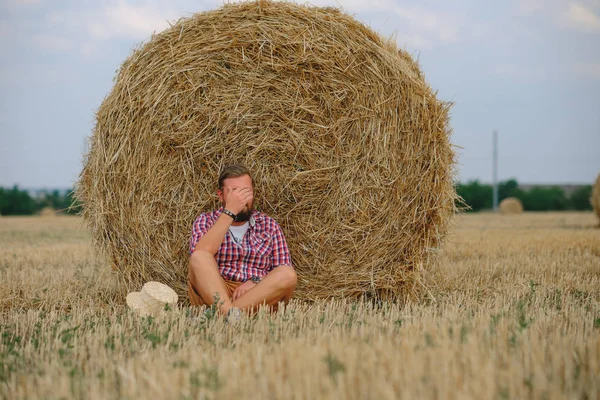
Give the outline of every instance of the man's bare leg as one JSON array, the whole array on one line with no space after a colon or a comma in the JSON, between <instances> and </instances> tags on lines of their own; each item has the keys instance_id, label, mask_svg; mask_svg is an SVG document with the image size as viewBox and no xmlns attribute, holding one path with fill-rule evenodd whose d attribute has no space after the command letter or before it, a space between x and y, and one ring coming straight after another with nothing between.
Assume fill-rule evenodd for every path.
<instances>
[{"instance_id":1,"label":"man's bare leg","mask_svg":"<svg viewBox=\"0 0 600 400\"><path fill-rule=\"evenodd\" d=\"M214 303L216 295L218 295L220 304L219 309L221 313L226 314L232 306L231 299L225 282L221 276L217 264L213 255L206 251L198 250L193 253L190 258L189 271L188 276L192 285L208 306Z\"/></svg>"},{"instance_id":2,"label":"man's bare leg","mask_svg":"<svg viewBox=\"0 0 600 400\"><path fill-rule=\"evenodd\" d=\"M250 290L246 292L239 298L232 302L233 306L243 310L249 310L256 311L261 305L266 304L270 306L276 306L280 301L287 302L291 297L295 289L297 281L297 277L296 273L292 267L285 265L277 267L263 277L262 281Z\"/></svg>"}]
</instances>

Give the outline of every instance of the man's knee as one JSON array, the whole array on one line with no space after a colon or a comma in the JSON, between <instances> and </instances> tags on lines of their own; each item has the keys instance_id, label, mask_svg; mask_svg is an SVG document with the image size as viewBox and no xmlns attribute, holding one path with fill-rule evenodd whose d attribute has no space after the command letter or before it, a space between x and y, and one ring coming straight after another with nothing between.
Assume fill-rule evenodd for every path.
<instances>
[{"instance_id":1,"label":"man's knee","mask_svg":"<svg viewBox=\"0 0 600 400\"><path fill-rule=\"evenodd\" d=\"M293 291L295 289L297 282L297 275L293 267L285 265L283 265L276 268L277 272L278 281L281 286L287 290Z\"/></svg>"},{"instance_id":2,"label":"man's knee","mask_svg":"<svg viewBox=\"0 0 600 400\"><path fill-rule=\"evenodd\" d=\"M216 263L214 256L210 252L202 250L197 250L190 256L189 269L189 274L196 274L200 273L207 268L214 268L214 264Z\"/></svg>"}]
</instances>

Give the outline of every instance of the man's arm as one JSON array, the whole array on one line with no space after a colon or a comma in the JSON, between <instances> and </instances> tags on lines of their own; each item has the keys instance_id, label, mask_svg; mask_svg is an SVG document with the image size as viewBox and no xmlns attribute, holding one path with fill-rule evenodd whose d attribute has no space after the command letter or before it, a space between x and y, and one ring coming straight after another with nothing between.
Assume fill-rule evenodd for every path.
<instances>
[{"instance_id":1,"label":"man's arm","mask_svg":"<svg viewBox=\"0 0 600 400\"><path fill-rule=\"evenodd\" d=\"M213 255L217 253L233 221L231 217L223 213L219 217L215 223L204 233L195 245L194 251L202 250L208 252ZM233 213L237 214L243 210L247 203L251 201L253 197L252 192L250 188L243 188L235 190L228 190L224 195L224 208Z\"/></svg>"},{"instance_id":2,"label":"man's arm","mask_svg":"<svg viewBox=\"0 0 600 400\"><path fill-rule=\"evenodd\" d=\"M195 247L194 252L201 250L206 251L213 255L217 253L233 220L231 217L223 213L219 217L212 227L200 238Z\"/></svg>"}]
</instances>

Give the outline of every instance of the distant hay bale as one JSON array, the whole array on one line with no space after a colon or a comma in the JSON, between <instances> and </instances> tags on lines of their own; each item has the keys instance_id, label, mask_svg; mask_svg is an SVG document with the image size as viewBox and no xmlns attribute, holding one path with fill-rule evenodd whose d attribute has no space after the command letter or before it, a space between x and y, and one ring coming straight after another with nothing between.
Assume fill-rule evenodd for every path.
<instances>
[{"instance_id":1,"label":"distant hay bale","mask_svg":"<svg viewBox=\"0 0 600 400\"><path fill-rule=\"evenodd\" d=\"M416 291L422 267L433 258L448 229L454 210L454 153L450 143L449 104L438 100L413 59L396 45L337 9L303 6L287 2L260 2L231 4L181 20L133 52L120 68L113 88L98 111L89 153L77 187L77 198L84 204L82 213L99 248L112 260L126 289L135 288L150 280L163 281L185 297L188 260L187 246L193 221L202 212L217 208L216 182L221 166L233 162L244 163L254 172L256 191L255 207L279 221L285 233L299 277L297 296L302 299L367 295L393 299Z\"/></svg>"},{"instance_id":2,"label":"distant hay bale","mask_svg":"<svg viewBox=\"0 0 600 400\"><path fill-rule=\"evenodd\" d=\"M600 174L599 174L595 182L590 200L591 203L600 222Z\"/></svg>"},{"instance_id":3,"label":"distant hay bale","mask_svg":"<svg viewBox=\"0 0 600 400\"><path fill-rule=\"evenodd\" d=\"M513 197L509 197L502 200L499 205L499 209L502 214L519 214L523 213L523 206L521 201L517 198Z\"/></svg>"},{"instance_id":4,"label":"distant hay bale","mask_svg":"<svg viewBox=\"0 0 600 400\"><path fill-rule=\"evenodd\" d=\"M57 216L57 212L54 208L50 207L45 207L41 209L39 215L42 217L52 217Z\"/></svg>"}]
</instances>

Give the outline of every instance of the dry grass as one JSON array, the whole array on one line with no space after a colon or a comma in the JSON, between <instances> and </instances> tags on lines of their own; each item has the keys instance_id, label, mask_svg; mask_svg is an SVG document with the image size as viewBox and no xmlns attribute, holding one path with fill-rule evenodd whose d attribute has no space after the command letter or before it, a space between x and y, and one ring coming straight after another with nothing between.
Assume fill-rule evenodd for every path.
<instances>
[{"instance_id":1,"label":"dry grass","mask_svg":"<svg viewBox=\"0 0 600 400\"><path fill-rule=\"evenodd\" d=\"M0 223L0 285L2 341L0 345L0 398L175 398L337 398L360 399L433 398L453 399L512 398L600 398L600 236L593 213L526 213L517 219L490 214L476 214L461 216L438 266L427 275L430 291L422 300L404 304L337 301L308 304L297 302L274 316L262 314L237 326L225 325L221 319L193 320L187 307L169 312L157 319L143 319L128 312L118 291L115 273L91 252L90 239L77 218L61 217L52 219L4 217Z\"/></svg>"},{"instance_id":2,"label":"dry grass","mask_svg":"<svg viewBox=\"0 0 600 400\"><path fill-rule=\"evenodd\" d=\"M125 61L115 79L115 85L99 109L89 154L76 191L84 206L83 213L94 240L120 272L123 289L139 289L144 281L154 280L169 284L186 298L187 244L193 220L202 212L217 208L216 185L219 169L227 163L244 163L254 172L256 185L256 207L282 224L300 279L297 295L308 300L331 295L338 297L415 295L421 268L440 245L454 213L454 152L450 143L449 104L438 99L410 55L391 41L336 8L303 6L289 2L262 1L227 4L216 10L194 14L151 38Z\"/></svg>"}]
</instances>

